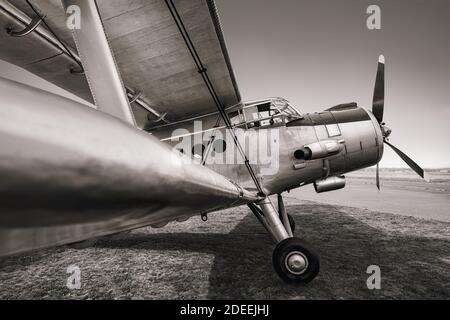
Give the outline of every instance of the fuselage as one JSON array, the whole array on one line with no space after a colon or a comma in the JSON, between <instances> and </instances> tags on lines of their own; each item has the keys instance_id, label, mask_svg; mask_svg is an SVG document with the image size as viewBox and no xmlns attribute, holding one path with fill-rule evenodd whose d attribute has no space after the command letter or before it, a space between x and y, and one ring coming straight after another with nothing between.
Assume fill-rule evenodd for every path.
<instances>
[{"instance_id":1,"label":"fuselage","mask_svg":"<svg viewBox=\"0 0 450 320\"><path fill-rule=\"evenodd\" d=\"M242 123L236 122L234 129L266 194L275 194L313 183L319 192L342 188L345 184L345 179L342 174L375 165L381 159L383 152L383 140L380 126L371 112L352 103L337 106L318 113L305 114L293 119L281 113L276 114L265 120L259 120L256 126L254 119ZM189 154L206 166L238 183L248 189L254 189L255 185L242 159L236 151L233 140L219 121L213 126L215 116L209 116L178 125L175 129L169 126L163 130L157 130L154 134L180 151ZM243 108L242 115L247 113Z\"/></svg>"}]
</instances>

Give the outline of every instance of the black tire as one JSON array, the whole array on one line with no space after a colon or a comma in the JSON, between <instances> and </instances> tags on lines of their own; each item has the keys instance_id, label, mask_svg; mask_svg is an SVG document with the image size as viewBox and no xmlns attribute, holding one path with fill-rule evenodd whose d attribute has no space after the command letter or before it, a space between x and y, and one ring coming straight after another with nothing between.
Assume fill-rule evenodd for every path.
<instances>
[{"instance_id":1,"label":"black tire","mask_svg":"<svg viewBox=\"0 0 450 320\"><path fill-rule=\"evenodd\" d=\"M276 247L273 253L273 258L272 260L275 271L285 282L295 284L306 284L313 280L319 272L320 266L318 256L310 247L306 242L298 238L287 238L279 243ZM286 265L287 258L294 252L298 252L306 259L307 263L305 270L302 270L300 274L291 272Z\"/></svg>"},{"instance_id":2,"label":"black tire","mask_svg":"<svg viewBox=\"0 0 450 320\"><path fill-rule=\"evenodd\" d=\"M290 214L286 215L288 216L288 219L292 232L296 231L295 230L295 221L291 215Z\"/></svg>"}]
</instances>

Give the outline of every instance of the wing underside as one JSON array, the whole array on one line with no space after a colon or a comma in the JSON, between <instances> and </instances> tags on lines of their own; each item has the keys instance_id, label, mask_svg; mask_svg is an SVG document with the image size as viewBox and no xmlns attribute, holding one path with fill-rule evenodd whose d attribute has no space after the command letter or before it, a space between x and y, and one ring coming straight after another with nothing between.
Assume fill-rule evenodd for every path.
<instances>
[{"instance_id":1,"label":"wing underside","mask_svg":"<svg viewBox=\"0 0 450 320\"><path fill-rule=\"evenodd\" d=\"M161 121L173 122L217 111L216 107L194 61L170 9L169 4L173 5L177 14L205 67L223 106L228 107L239 103L241 99L226 48L216 8L214 2L209 0L97 0L98 9L124 83L132 97L139 97L132 104L135 117L139 126L156 124ZM92 100L88 84L84 75L77 72L78 66L76 46L70 31L66 26L66 16L60 0L41 1L35 0L0 0L0 24L2 31L9 27L19 29L25 26L23 15L31 19L36 17L36 12L45 17L46 24L42 24L33 32L24 37L13 37L4 32L0 32L0 58L23 68L91 102ZM46 32L64 44L63 48L57 46L41 34ZM64 48L68 48L73 54L68 54Z\"/></svg>"}]
</instances>

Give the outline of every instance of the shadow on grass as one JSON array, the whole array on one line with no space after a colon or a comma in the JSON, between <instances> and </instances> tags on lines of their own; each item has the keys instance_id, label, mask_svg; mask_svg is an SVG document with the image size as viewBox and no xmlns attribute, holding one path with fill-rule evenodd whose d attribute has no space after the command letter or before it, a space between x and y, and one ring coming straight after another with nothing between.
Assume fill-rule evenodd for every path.
<instances>
[{"instance_id":1,"label":"shadow on grass","mask_svg":"<svg viewBox=\"0 0 450 320\"><path fill-rule=\"evenodd\" d=\"M294 286L285 284L275 275L271 263L272 251L274 246L265 231L250 213L229 234L211 233L204 234L192 233L174 233L144 234L134 233L120 240L102 240L96 246L108 248L129 248L159 250L177 250L212 254L215 258L209 277L209 289L208 298L259 299L377 299L381 298L404 299L422 299L450 298L450 265L445 259L450 259L450 242L444 240L387 233L346 215L333 206L308 204L302 205L288 206L288 211L293 215L297 226L296 235L302 237L312 244L321 258L321 271L316 279L308 285ZM368 290L366 284L367 277L366 270L369 265L379 265L382 275L381 290Z\"/></svg>"}]
</instances>

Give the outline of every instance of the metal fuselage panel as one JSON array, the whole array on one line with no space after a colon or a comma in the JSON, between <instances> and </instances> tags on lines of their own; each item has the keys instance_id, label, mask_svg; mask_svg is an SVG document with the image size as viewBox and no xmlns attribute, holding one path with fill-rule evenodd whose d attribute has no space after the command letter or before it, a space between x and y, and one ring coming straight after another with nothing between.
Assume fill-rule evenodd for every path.
<instances>
[{"instance_id":1,"label":"metal fuselage panel","mask_svg":"<svg viewBox=\"0 0 450 320\"><path fill-rule=\"evenodd\" d=\"M296 188L332 176L340 175L374 165L381 159L383 152L382 133L379 125L372 113L362 108L356 107L338 111L325 111L320 113L308 114L301 119L293 121L285 125L278 125L262 127L257 129L244 130L240 127L236 129L243 131L243 137L240 141L267 194L273 194ZM250 189L254 188L254 184L243 163L238 161L215 161L214 157L224 158L223 154L218 154L210 150L204 165ZM182 140L189 140L184 145L191 146L182 150L188 153L194 150L186 150L201 143L207 148L211 135L223 137L227 136L225 128L210 129L192 134L178 135L181 131L178 125L177 130L171 134L170 127L164 132L158 131L158 137L165 137L164 141L176 148L182 149L183 144ZM295 151L310 145L326 141L334 141L341 146L339 152L316 159L307 160L294 158ZM186 132L192 132L193 124L187 124ZM225 138L228 150L233 141ZM264 150L261 158L261 149L265 142L268 153ZM170 140L170 136L178 138Z\"/></svg>"}]
</instances>

